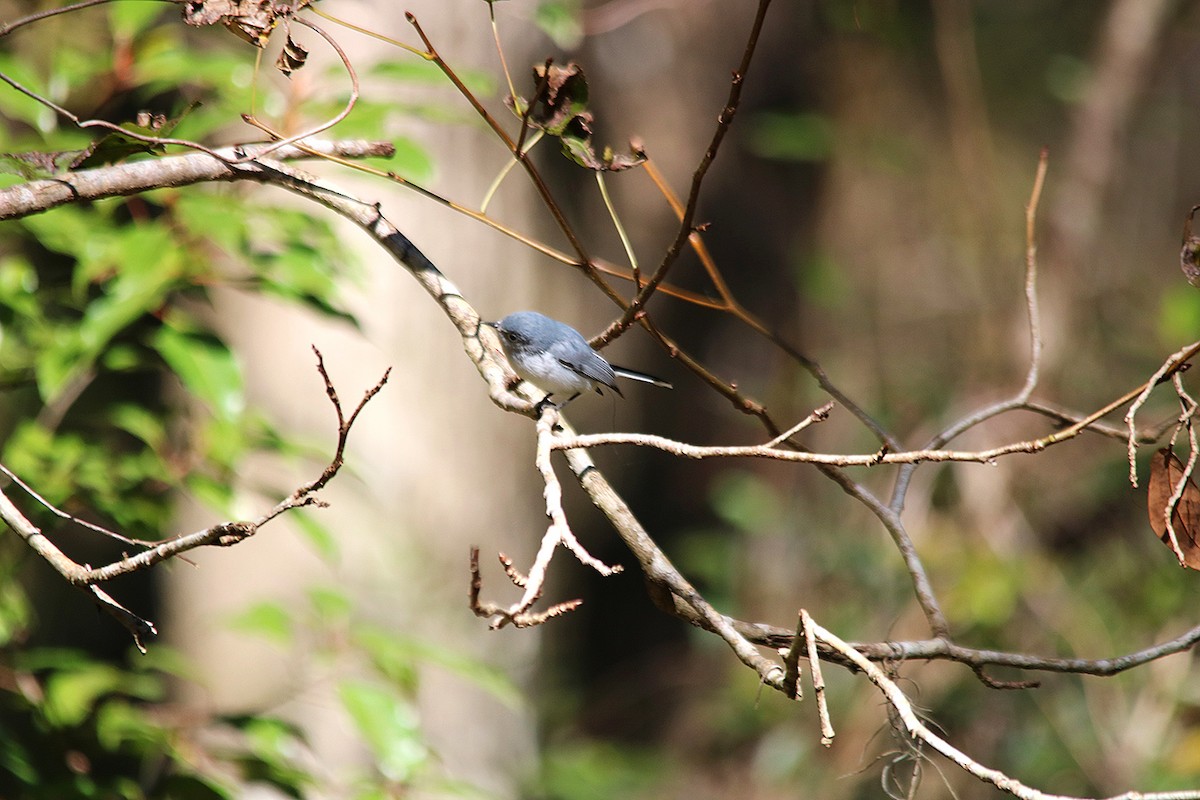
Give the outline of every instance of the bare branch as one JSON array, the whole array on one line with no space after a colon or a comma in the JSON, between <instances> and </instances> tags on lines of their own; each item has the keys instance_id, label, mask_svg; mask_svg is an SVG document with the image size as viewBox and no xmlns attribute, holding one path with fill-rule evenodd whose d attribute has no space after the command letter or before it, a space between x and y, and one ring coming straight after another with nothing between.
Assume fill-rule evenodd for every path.
<instances>
[{"instance_id":1,"label":"bare branch","mask_svg":"<svg viewBox=\"0 0 1200 800\"><path fill-rule=\"evenodd\" d=\"M538 624L575 608L583 601L576 600L559 605L539 615L530 615L529 610L542 595L549 565L559 543L567 548L585 565L606 577L621 572L623 568L619 565L608 565L592 556L576 538L570 528L562 507L561 486L554 472L551 458L554 430L559 421L558 409L551 405L545 405L537 423L537 444L536 465L544 483L546 514L550 522L528 575L523 575L513 567L511 560L502 554L500 559L510 580L524 590L522 597L506 609L491 603L480 604L476 588L477 572L472 575L472 609L478 616L492 617L491 628L497 629L511 622L524 625Z\"/></svg>"},{"instance_id":2,"label":"bare branch","mask_svg":"<svg viewBox=\"0 0 1200 800\"><path fill-rule=\"evenodd\" d=\"M1030 364L1025 382L1017 397L1021 402L1028 400L1037 384L1041 360L1042 344L1037 287L1037 250L1035 222L1040 199L1044 185L1048 166L1048 149L1043 148L1040 154L1034 182L1030 197L1026 207L1026 267L1024 287L1030 337Z\"/></svg>"},{"instance_id":3,"label":"bare branch","mask_svg":"<svg viewBox=\"0 0 1200 800\"><path fill-rule=\"evenodd\" d=\"M1178 372L1193 357L1200 352L1200 340L1181 349L1167 358L1151 377L1140 389L1125 416L1128 433L1127 452L1129 464L1129 477L1131 485L1136 488L1138 484L1135 456L1137 448L1135 422L1136 414L1148 399L1153 390L1157 385ZM1181 417L1181 421L1188 417Z\"/></svg>"},{"instance_id":4,"label":"bare branch","mask_svg":"<svg viewBox=\"0 0 1200 800\"><path fill-rule=\"evenodd\" d=\"M818 639L846 658L877 686L898 716L908 734L924 742L973 776L1023 800L1077 800L1058 795L1051 795L1028 786L998 770L980 764L929 729L915 713L909 700L894 682L874 663L838 637L809 619L804 626ZM1152 793L1128 792L1110 800L1195 800L1200 797L1200 791Z\"/></svg>"},{"instance_id":5,"label":"bare branch","mask_svg":"<svg viewBox=\"0 0 1200 800\"><path fill-rule=\"evenodd\" d=\"M106 612L117 618L132 634L139 648L144 650L140 637L155 632L153 624L136 616L96 586L122 575L146 569L190 550L209 545L231 546L255 534L261 527L289 509L325 504L315 496L341 469L349 429L365 403L375 396L387 380L388 372L369 390L349 418L345 418L318 351L318 369L325 381L328 394L337 411L339 422L338 442L331 462L317 479L301 487L256 520L223 522L203 530L170 538L157 543L141 542L113 533L125 543L149 546L140 553L125 556L102 567L76 563L47 537L0 490L0 520L6 524L70 583L88 590Z\"/></svg>"},{"instance_id":6,"label":"bare branch","mask_svg":"<svg viewBox=\"0 0 1200 800\"><path fill-rule=\"evenodd\" d=\"M0 190L0 220L14 219L49 210L62 205L111 197L132 195L158 188L175 187L215 181L253 180L265 182L268 178L259 164L237 162L244 157L254 157L269 144L232 146L208 153L194 153L133 162L63 174L52 179L33 181ZM392 143L352 140L341 142L306 142L304 148L287 147L273 154L276 159L296 159L312 157L311 152L348 158L389 157L395 153Z\"/></svg>"},{"instance_id":7,"label":"bare branch","mask_svg":"<svg viewBox=\"0 0 1200 800\"><path fill-rule=\"evenodd\" d=\"M625 444L650 447L681 457L697 459L712 458L765 458L782 461L842 467L953 462L990 463L1003 456L1036 453L1073 438L1097 421L1140 394L1145 397L1156 383L1180 368L1183 363L1200 351L1200 342L1196 342L1171 356L1150 381L1064 428L1046 436L975 451L940 450L937 446L921 450L850 455L831 454L781 448L776 445L786 436L782 435L763 445L733 446L700 446L687 444L656 435L623 433L582 435L560 440L555 444L555 449L586 448ZM955 425L952 432L937 438L949 438L967 427L996 414L1022 407L1016 399L992 407ZM1132 417L1128 413L1126 417L1132 427Z\"/></svg>"},{"instance_id":8,"label":"bare branch","mask_svg":"<svg viewBox=\"0 0 1200 800\"><path fill-rule=\"evenodd\" d=\"M335 126L349 116L357 103L360 92L360 86L357 74L350 60L338 42L317 25L300 17L292 17L292 21L309 28L321 37L335 52L346 70L351 82L351 90L344 108L334 116L316 126L298 134L284 138L267 146L254 155L243 156L242 161L253 160L258 157L268 155L285 146L306 140ZM252 115L245 115L244 120L251 124L256 124Z\"/></svg>"},{"instance_id":9,"label":"bare branch","mask_svg":"<svg viewBox=\"0 0 1200 800\"><path fill-rule=\"evenodd\" d=\"M820 723L822 732L821 743L826 747L831 747L835 735L829 715L824 681L817 650L817 638L814 631L812 619L805 609L801 609L799 614L809 662Z\"/></svg>"},{"instance_id":10,"label":"bare branch","mask_svg":"<svg viewBox=\"0 0 1200 800\"><path fill-rule=\"evenodd\" d=\"M668 248L655 271L643 285L635 278L636 297L625 309L620 319L598 338L598 343L610 341L640 318L647 302L677 260L684 246L695 231L695 215L703 182L735 117L740 104L742 87L754 56L771 0L759 0L755 15L739 66L733 73L727 102L718 117L716 127L709 145L694 171L686 205L675 238Z\"/></svg>"}]
</instances>

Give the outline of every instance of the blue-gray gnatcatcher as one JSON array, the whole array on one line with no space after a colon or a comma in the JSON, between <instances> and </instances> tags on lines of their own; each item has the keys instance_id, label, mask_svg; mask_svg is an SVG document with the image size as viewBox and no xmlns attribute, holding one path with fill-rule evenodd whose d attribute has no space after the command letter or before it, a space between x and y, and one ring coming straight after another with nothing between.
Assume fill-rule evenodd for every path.
<instances>
[{"instance_id":1,"label":"blue-gray gnatcatcher","mask_svg":"<svg viewBox=\"0 0 1200 800\"><path fill-rule=\"evenodd\" d=\"M574 328L536 312L523 311L510 314L499 321L483 323L496 330L505 353L512 367L520 377L548 393L541 403L547 403L552 395L565 396L565 400L557 404L560 408L582 393L594 389L599 393L601 385L611 388L618 396L623 396L615 381L618 376L667 388L673 388L670 383L643 373L612 365L589 345L585 338Z\"/></svg>"}]
</instances>

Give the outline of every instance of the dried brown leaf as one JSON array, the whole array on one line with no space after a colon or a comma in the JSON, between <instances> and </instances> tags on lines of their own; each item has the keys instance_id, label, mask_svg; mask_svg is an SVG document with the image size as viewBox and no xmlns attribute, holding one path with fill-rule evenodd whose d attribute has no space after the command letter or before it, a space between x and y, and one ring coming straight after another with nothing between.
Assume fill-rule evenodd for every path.
<instances>
[{"instance_id":1,"label":"dried brown leaf","mask_svg":"<svg viewBox=\"0 0 1200 800\"><path fill-rule=\"evenodd\" d=\"M1200 206L1194 206L1185 221L1183 240L1180 256L1180 263L1182 271L1190 284L1200 288L1200 237L1193 236L1192 229L1192 222L1196 211L1200 210Z\"/></svg>"},{"instance_id":2,"label":"dried brown leaf","mask_svg":"<svg viewBox=\"0 0 1200 800\"><path fill-rule=\"evenodd\" d=\"M309 51L293 39L289 33L282 49L276 62L276 66L285 76L290 78L293 72L303 67L306 63Z\"/></svg>"},{"instance_id":3,"label":"dried brown leaf","mask_svg":"<svg viewBox=\"0 0 1200 800\"><path fill-rule=\"evenodd\" d=\"M281 17L293 13L305 4L292 5L278 4L273 0L189 0L183 4L183 18L188 25L203 26L221 23L240 38L260 48L265 47L272 31Z\"/></svg>"},{"instance_id":4,"label":"dried brown leaf","mask_svg":"<svg viewBox=\"0 0 1200 800\"><path fill-rule=\"evenodd\" d=\"M1175 549L1172 545L1166 522L1166 513L1171 498L1184 475L1184 466L1178 457L1167 447L1156 452L1151 462L1148 489L1148 510L1151 527L1168 548ZM1200 489L1189 477L1172 515L1172 523L1182 565L1200 571L1200 543L1196 540L1200 532Z\"/></svg>"}]
</instances>

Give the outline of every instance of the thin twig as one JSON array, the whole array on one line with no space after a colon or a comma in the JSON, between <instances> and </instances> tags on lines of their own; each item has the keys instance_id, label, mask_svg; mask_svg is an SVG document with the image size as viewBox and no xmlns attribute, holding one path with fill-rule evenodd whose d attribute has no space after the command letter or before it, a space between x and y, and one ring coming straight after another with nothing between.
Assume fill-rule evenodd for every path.
<instances>
[{"instance_id":1,"label":"thin twig","mask_svg":"<svg viewBox=\"0 0 1200 800\"><path fill-rule=\"evenodd\" d=\"M1028 400L1038 382L1042 349L1042 344L1037 287L1037 249L1035 224L1037 211L1048 167L1048 148L1043 148L1040 153L1034 183L1026 209L1025 219L1026 227L1026 265L1024 287L1030 339L1030 362L1025 382L1017 397L1021 402Z\"/></svg>"},{"instance_id":2,"label":"thin twig","mask_svg":"<svg viewBox=\"0 0 1200 800\"><path fill-rule=\"evenodd\" d=\"M74 516L56 507L8 468L0 463L0 471L10 479L26 493L54 515L88 529L127 544L137 546L152 546L158 542L130 538L109 529Z\"/></svg>"},{"instance_id":3,"label":"thin twig","mask_svg":"<svg viewBox=\"0 0 1200 800\"><path fill-rule=\"evenodd\" d=\"M601 335L600 340L606 342L616 337L636 321L644 311L645 305L676 262L684 246L694 232L694 221L702 185L739 108L742 89L754 55L771 0L759 0L756 12L739 65L732 77L726 103L718 117L717 124L709 145L694 171L686 205L675 237L654 272L644 285L636 282L637 293L620 318Z\"/></svg>"},{"instance_id":4,"label":"thin twig","mask_svg":"<svg viewBox=\"0 0 1200 800\"><path fill-rule=\"evenodd\" d=\"M814 693L822 732L821 741L823 746L828 747L832 745L835 734L829 715L823 675L817 650L817 638L813 629L813 622L807 610L801 609L800 613L801 627L803 631L814 689Z\"/></svg>"},{"instance_id":5,"label":"thin twig","mask_svg":"<svg viewBox=\"0 0 1200 800\"><path fill-rule=\"evenodd\" d=\"M1190 422L1196 411L1197 405L1184 388L1180 374L1177 372L1172 375L1172 381L1180 400L1182 408L1179 418L1179 426L1186 426L1189 446L1188 459L1164 509L1165 527L1170 546L1181 566L1186 566L1186 557L1179 543L1179 536L1174 525L1176 510L1191 482L1199 456L1195 426Z\"/></svg>"},{"instance_id":6,"label":"thin twig","mask_svg":"<svg viewBox=\"0 0 1200 800\"><path fill-rule=\"evenodd\" d=\"M23 26L57 15L68 13L114 1L115 0L84 0L84 1L60 7L44 10L21 18L11 23L0 23L0 37L6 36Z\"/></svg>"},{"instance_id":7,"label":"thin twig","mask_svg":"<svg viewBox=\"0 0 1200 800\"><path fill-rule=\"evenodd\" d=\"M338 42L316 24L299 17L293 17L292 21L309 28L321 37L337 54L351 81L351 90L346 104L342 110L327 120L301 133L286 137L266 147L254 156L247 156L246 160L267 155L280 148L312 137L332 128L348 117L356 105L359 97L360 87L358 76L349 58ZM245 115L245 120L250 123L254 115Z\"/></svg>"},{"instance_id":8,"label":"thin twig","mask_svg":"<svg viewBox=\"0 0 1200 800\"><path fill-rule=\"evenodd\" d=\"M1185 364L1200 351L1200 341L1190 344L1169 356L1152 376L1138 391L1124 418L1128 430L1127 453L1129 465L1129 478L1132 487L1136 488L1138 484L1136 465L1136 452L1137 448L1135 418L1137 413L1147 400L1156 386L1167 378L1173 376Z\"/></svg>"},{"instance_id":9,"label":"thin twig","mask_svg":"<svg viewBox=\"0 0 1200 800\"><path fill-rule=\"evenodd\" d=\"M600 195L624 249L632 271L632 278L635 290L642 285L640 274L640 265L627 232L616 210L609 193L604 171L598 169L594 174Z\"/></svg>"},{"instance_id":10,"label":"thin twig","mask_svg":"<svg viewBox=\"0 0 1200 800\"><path fill-rule=\"evenodd\" d=\"M905 464L954 462L991 463L1002 456L1036 453L1074 438L1097 420L1127 403L1144 389L1139 387L1064 428L1042 437L974 451L933 449L865 454L832 454L779 448L774 444L780 437L762 445L730 446L703 446L693 445L650 434L622 433L592 434L558 439L554 449L586 448L619 445L634 445L654 448L677 456L695 459L716 458L766 458L780 461L817 464L840 467L873 466L880 464ZM1192 347L1200 351L1200 341Z\"/></svg>"},{"instance_id":11,"label":"thin twig","mask_svg":"<svg viewBox=\"0 0 1200 800\"><path fill-rule=\"evenodd\" d=\"M784 671L782 690L786 697L799 701L803 699L803 692L799 662L804 641L803 632L803 617L798 614L795 634L789 647L780 650L783 657Z\"/></svg>"},{"instance_id":12,"label":"thin twig","mask_svg":"<svg viewBox=\"0 0 1200 800\"><path fill-rule=\"evenodd\" d=\"M93 119L83 119L47 98L28 88L6 74L0 72L0 80L63 117L80 129L97 128L111 131L141 142L157 146L175 145L198 151L231 164L231 159L221 154L223 150L213 150L195 141L165 137L160 137L141 134L105 120Z\"/></svg>"},{"instance_id":13,"label":"thin twig","mask_svg":"<svg viewBox=\"0 0 1200 800\"><path fill-rule=\"evenodd\" d=\"M548 570L556 549L560 544L572 552L580 562L606 577L623 571L620 565L608 565L592 556L577 539L571 530L562 505L562 489L553 468L551 457L555 426L560 424L558 409L551 405L545 405L537 421L537 443L535 463L543 482L546 514L550 522L531 567L526 575L519 573L505 557L500 557L506 573L514 584L525 589L520 599L506 608L493 604L481 604L476 597L472 607L477 615L492 618L491 627L496 629L512 623L522 626L538 624L578 606L581 601L570 601L570 608L560 603L557 612L531 616L530 609L543 594Z\"/></svg>"},{"instance_id":14,"label":"thin twig","mask_svg":"<svg viewBox=\"0 0 1200 800\"><path fill-rule=\"evenodd\" d=\"M419 23L415 15L407 11L405 17L415 30L426 48L425 57L437 65L469 104L509 150L521 163L543 203L554 219L556 225L567 239L579 259L571 264L579 269L613 301L623 306L623 300L596 270L591 258L574 228L569 222L546 182L531 160L523 157L515 142L475 96L451 67L443 59Z\"/></svg>"},{"instance_id":15,"label":"thin twig","mask_svg":"<svg viewBox=\"0 0 1200 800\"><path fill-rule=\"evenodd\" d=\"M140 636L153 631L152 624L135 616L96 586L120 576L143 570L193 549L205 546L231 546L255 534L261 527L289 509L325 505L316 495L340 470L347 436L351 426L364 405L382 388L387 379L387 374L369 391L351 416L346 419L322 363L318 368L326 382L327 393L337 409L339 421L339 434L335 455L320 477L300 488L255 520L223 522L200 531L165 539L132 556L125 556L99 568L77 563L68 556L38 528L0 490L0 519L72 585L87 589L106 611L128 628L141 648Z\"/></svg>"}]
</instances>

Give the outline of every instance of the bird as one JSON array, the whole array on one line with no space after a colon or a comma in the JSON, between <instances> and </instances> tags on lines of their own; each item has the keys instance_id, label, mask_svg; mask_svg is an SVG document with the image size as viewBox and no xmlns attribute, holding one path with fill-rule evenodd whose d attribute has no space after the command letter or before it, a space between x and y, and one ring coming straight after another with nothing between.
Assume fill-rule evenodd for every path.
<instances>
[{"instance_id":1,"label":"bird","mask_svg":"<svg viewBox=\"0 0 1200 800\"><path fill-rule=\"evenodd\" d=\"M588 344L587 340L573 327L534 311L521 311L510 314L499 321L483 323L497 331L504 352L514 370L520 377L548 393L539 405L549 403L553 395L567 396L557 407L561 408L584 392L593 390L602 395L601 387L607 387L623 398L622 393L616 382L617 376L671 389L672 384L651 375L611 364Z\"/></svg>"}]
</instances>

